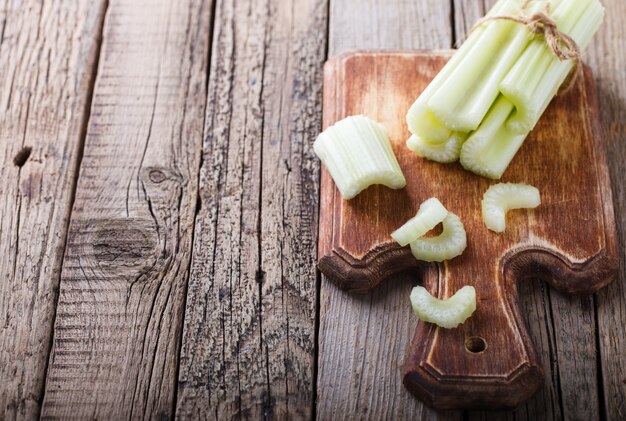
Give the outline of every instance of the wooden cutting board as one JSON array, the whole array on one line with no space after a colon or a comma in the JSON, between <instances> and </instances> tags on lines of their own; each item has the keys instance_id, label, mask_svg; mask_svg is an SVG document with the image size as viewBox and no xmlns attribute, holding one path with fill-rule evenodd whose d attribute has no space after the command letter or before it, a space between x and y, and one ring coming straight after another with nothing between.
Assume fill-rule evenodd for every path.
<instances>
[{"instance_id":1,"label":"wooden cutting board","mask_svg":"<svg viewBox=\"0 0 626 421\"><path fill-rule=\"evenodd\" d=\"M419 321L405 361L403 380L406 387L429 405L439 408L511 408L528 399L543 382L543 374L518 305L517 283L529 278L540 278L566 293L590 294L612 281L617 276L618 256L613 206L593 77L587 67L569 91L555 99L500 181L529 183L541 190L542 204L536 210L511 211L507 217L507 231L501 234L492 233L482 224L480 203L483 194L494 182L464 171L458 163L444 165L421 159L404 147L409 134L404 120L407 109L446 62L452 52L380 52L364 51L337 56L326 63L324 79L324 128L349 115L365 114L387 127L398 160L407 180L407 188L395 191L382 186L372 186L350 201L343 200L328 173L322 169L320 214L319 269L339 287L351 292L366 292L401 272L415 273L415 283L425 285L433 295L446 299L464 285L473 285L477 292L477 311L462 326L448 331ZM463 220L468 236L468 246L462 256L441 264L429 264L415 260L408 247L401 248L388 235L415 214L421 202L434 196ZM412 307L407 296L407 312Z\"/></svg>"}]
</instances>

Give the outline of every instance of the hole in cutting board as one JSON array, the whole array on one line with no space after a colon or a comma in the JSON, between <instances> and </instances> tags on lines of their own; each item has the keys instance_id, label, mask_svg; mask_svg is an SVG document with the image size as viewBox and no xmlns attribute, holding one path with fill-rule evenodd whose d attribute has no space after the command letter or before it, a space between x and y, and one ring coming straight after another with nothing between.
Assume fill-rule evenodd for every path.
<instances>
[{"instance_id":1,"label":"hole in cutting board","mask_svg":"<svg viewBox=\"0 0 626 421\"><path fill-rule=\"evenodd\" d=\"M481 337L475 336L471 336L473 337L468 337L465 341L465 347L468 352L477 354L484 352L487 348L487 344L485 340Z\"/></svg>"}]
</instances>

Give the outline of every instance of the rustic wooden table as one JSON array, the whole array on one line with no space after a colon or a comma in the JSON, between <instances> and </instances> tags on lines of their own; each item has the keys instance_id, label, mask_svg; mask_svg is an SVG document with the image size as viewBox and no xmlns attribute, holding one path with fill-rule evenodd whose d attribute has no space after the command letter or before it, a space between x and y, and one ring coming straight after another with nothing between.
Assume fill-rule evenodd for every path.
<instances>
[{"instance_id":1,"label":"rustic wooden table","mask_svg":"<svg viewBox=\"0 0 626 421\"><path fill-rule=\"evenodd\" d=\"M0 197L0 419L63 418L123 418L308 419L626 419L626 255L623 247L620 279L593 297L566 297L535 281L521 287L528 324L546 371L546 384L531 401L512 412L435 412L412 397L401 385L400 367L416 323L406 300L415 279L401 278L361 298L342 293L316 272L319 166L311 145L321 126L322 66L327 57L355 48L409 49L450 48L493 1L488 0L0 0L0 155L2 159ZM608 12L605 23L585 58L595 73L608 148L620 239L626 231L626 1L603 0Z\"/></svg>"}]
</instances>

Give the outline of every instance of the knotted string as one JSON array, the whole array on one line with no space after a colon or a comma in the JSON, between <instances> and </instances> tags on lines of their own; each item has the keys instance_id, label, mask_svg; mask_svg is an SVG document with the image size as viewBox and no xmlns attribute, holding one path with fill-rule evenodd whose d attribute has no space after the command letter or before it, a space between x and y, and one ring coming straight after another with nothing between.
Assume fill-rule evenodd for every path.
<instances>
[{"instance_id":1,"label":"knotted string","mask_svg":"<svg viewBox=\"0 0 626 421\"><path fill-rule=\"evenodd\" d=\"M580 50L577 44L570 36L559 30L555 21L550 15L550 0L546 2L546 8L545 12L536 12L531 15L511 16L513 15L491 16L486 16L480 19L472 28L470 33L486 22L494 20L509 20L526 26L532 33L543 37L551 51L560 61L570 60L575 60L574 68L561 88L561 91L566 91L570 89L579 71L581 56ZM524 0L520 8L523 10L534 0Z\"/></svg>"}]
</instances>

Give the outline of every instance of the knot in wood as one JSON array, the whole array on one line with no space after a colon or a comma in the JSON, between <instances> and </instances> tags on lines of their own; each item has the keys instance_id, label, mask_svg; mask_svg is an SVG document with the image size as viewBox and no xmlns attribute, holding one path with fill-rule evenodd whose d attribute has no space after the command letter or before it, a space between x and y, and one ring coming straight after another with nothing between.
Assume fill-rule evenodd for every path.
<instances>
[{"instance_id":1,"label":"knot in wood","mask_svg":"<svg viewBox=\"0 0 626 421\"><path fill-rule=\"evenodd\" d=\"M153 166L147 167L142 170L142 178L144 181L148 181L153 184L160 184L166 181L172 181L179 184L182 184L183 178L181 174L177 172L164 167Z\"/></svg>"},{"instance_id":2,"label":"knot in wood","mask_svg":"<svg viewBox=\"0 0 626 421\"><path fill-rule=\"evenodd\" d=\"M93 255L100 269L105 271L131 275L152 266L155 259L158 240L156 230L152 220L132 218L97 221L97 229L93 232Z\"/></svg>"},{"instance_id":3,"label":"knot in wood","mask_svg":"<svg viewBox=\"0 0 626 421\"><path fill-rule=\"evenodd\" d=\"M149 179L154 183L158 184L162 182L167 178L165 174L160 170L156 169L152 169L149 173Z\"/></svg>"}]
</instances>

